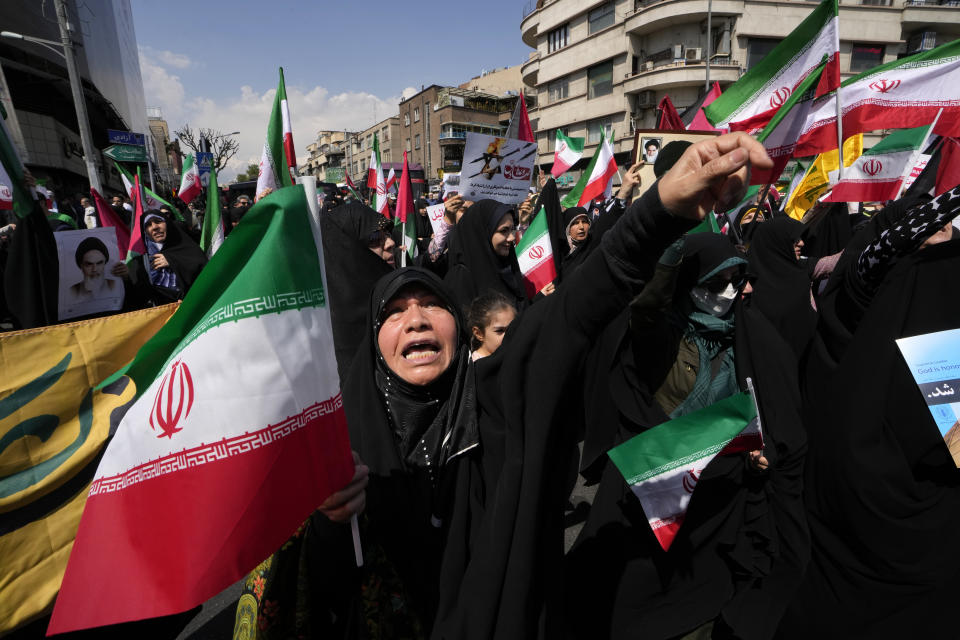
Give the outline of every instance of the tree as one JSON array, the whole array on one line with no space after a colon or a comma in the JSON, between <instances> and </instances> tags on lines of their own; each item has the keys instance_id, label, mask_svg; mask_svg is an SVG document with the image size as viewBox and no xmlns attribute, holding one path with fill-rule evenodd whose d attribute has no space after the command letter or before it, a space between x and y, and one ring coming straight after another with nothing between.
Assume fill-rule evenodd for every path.
<instances>
[{"instance_id":1,"label":"tree","mask_svg":"<svg viewBox=\"0 0 960 640\"><path fill-rule=\"evenodd\" d=\"M238 174L236 178L237 182L253 181L257 179L259 175L259 169L258 165L254 164L249 164L245 173Z\"/></svg>"},{"instance_id":2,"label":"tree","mask_svg":"<svg viewBox=\"0 0 960 640\"><path fill-rule=\"evenodd\" d=\"M200 141L205 138L210 144L209 150L213 153L213 165L218 174L225 168L227 163L238 151L239 143L233 137L222 134L220 130L204 128L195 131L186 123L180 130L175 130L174 133L184 145L196 153L200 152L201 146Z\"/></svg>"}]
</instances>

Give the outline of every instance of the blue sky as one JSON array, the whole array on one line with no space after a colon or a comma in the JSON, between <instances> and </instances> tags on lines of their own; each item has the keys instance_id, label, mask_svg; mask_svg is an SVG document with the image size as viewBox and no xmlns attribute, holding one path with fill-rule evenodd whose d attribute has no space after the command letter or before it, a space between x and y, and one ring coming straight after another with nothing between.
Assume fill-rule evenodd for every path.
<instances>
[{"instance_id":1,"label":"blue sky","mask_svg":"<svg viewBox=\"0 0 960 640\"><path fill-rule=\"evenodd\" d=\"M492 0L486 3L398 2L332 2L313 0L273 0L269 2L224 2L131 0L147 104L161 107L172 129L184 124L214 127L226 132L241 130L241 150L226 178L259 159L267 118L277 82L277 67L283 65L293 121L294 138L300 163L318 128L363 128L374 123L374 110L379 119L396 112L396 103L405 90L431 84L460 84L483 70L517 64L525 60L530 50L520 39L522 1Z\"/></svg>"}]
</instances>

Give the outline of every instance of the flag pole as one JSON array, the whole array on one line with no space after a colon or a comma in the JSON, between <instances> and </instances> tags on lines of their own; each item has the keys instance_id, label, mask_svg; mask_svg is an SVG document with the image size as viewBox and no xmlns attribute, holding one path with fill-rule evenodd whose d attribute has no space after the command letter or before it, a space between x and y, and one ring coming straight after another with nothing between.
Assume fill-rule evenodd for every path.
<instances>
[{"instance_id":1,"label":"flag pole","mask_svg":"<svg viewBox=\"0 0 960 640\"><path fill-rule=\"evenodd\" d=\"M407 250L406 246L407 238L405 233L406 225L406 221L404 220L401 225L402 229L402 236L403 240L401 258L401 266L402 268L407 266Z\"/></svg>"},{"instance_id":2,"label":"flag pole","mask_svg":"<svg viewBox=\"0 0 960 640\"><path fill-rule=\"evenodd\" d=\"M358 517L355 513L350 520L356 566L361 568L363 565L363 556L360 538L358 521Z\"/></svg>"},{"instance_id":3,"label":"flag pole","mask_svg":"<svg viewBox=\"0 0 960 640\"><path fill-rule=\"evenodd\" d=\"M757 424L761 437L761 442L763 438L763 434L762 425L758 402L752 378L748 377L746 379L746 385L753 401L757 417Z\"/></svg>"},{"instance_id":4,"label":"flag pole","mask_svg":"<svg viewBox=\"0 0 960 640\"><path fill-rule=\"evenodd\" d=\"M843 179L844 168L843 147L843 143L842 110L840 94L840 86L838 86L836 90L835 100L836 108L837 129L838 143L838 153L839 167L838 180Z\"/></svg>"},{"instance_id":5,"label":"flag pole","mask_svg":"<svg viewBox=\"0 0 960 640\"><path fill-rule=\"evenodd\" d=\"M903 186L905 182L905 177L909 176L921 155L926 147L936 125L944 109L940 108L934 120L929 127L922 142L917 150L911 155L911 159L903 176L901 176L901 188L898 194L898 198L902 196L905 191Z\"/></svg>"}]
</instances>

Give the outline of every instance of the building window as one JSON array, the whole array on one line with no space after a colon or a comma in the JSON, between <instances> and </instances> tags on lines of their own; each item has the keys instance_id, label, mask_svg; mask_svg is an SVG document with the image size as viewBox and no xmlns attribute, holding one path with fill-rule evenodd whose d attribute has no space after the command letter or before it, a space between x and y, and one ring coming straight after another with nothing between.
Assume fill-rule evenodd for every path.
<instances>
[{"instance_id":1,"label":"building window","mask_svg":"<svg viewBox=\"0 0 960 640\"><path fill-rule=\"evenodd\" d=\"M590 11L588 15L589 33L591 34L613 25L615 20L614 2L609 2Z\"/></svg>"},{"instance_id":2,"label":"building window","mask_svg":"<svg viewBox=\"0 0 960 640\"><path fill-rule=\"evenodd\" d=\"M779 44L780 40L773 39L752 38L748 39L747 68L748 70L752 68L757 64Z\"/></svg>"},{"instance_id":3,"label":"building window","mask_svg":"<svg viewBox=\"0 0 960 640\"><path fill-rule=\"evenodd\" d=\"M613 61L609 61L597 65L588 69L588 99L604 96L612 93Z\"/></svg>"},{"instance_id":4,"label":"building window","mask_svg":"<svg viewBox=\"0 0 960 640\"><path fill-rule=\"evenodd\" d=\"M414 144L415 142L415 149L419 150L421 146L421 138L420 134L416 134L415 137Z\"/></svg>"},{"instance_id":5,"label":"building window","mask_svg":"<svg viewBox=\"0 0 960 640\"><path fill-rule=\"evenodd\" d=\"M363 173L365 170L366 172L366 161L362 160L360 162L360 173Z\"/></svg>"},{"instance_id":6,"label":"building window","mask_svg":"<svg viewBox=\"0 0 960 640\"><path fill-rule=\"evenodd\" d=\"M561 133L566 136L568 135L568 127L558 128L549 130L547 140L547 151L555 151L556 145L556 134L558 130Z\"/></svg>"},{"instance_id":7,"label":"building window","mask_svg":"<svg viewBox=\"0 0 960 640\"><path fill-rule=\"evenodd\" d=\"M389 133L389 128L384 126L381 130L381 137L382 141L386 142L390 140Z\"/></svg>"},{"instance_id":8,"label":"building window","mask_svg":"<svg viewBox=\"0 0 960 640\"><path fill-rule=\"evenodd\" d=\"M405 146L406 151L410 152L411 150L411 139L406 137Z\"/></svg>"},{"instance_id":9,"label":"building window","mask_svg":"<svg viewBox=\"0 0 960 640\"><path fill-rule=\"evenodd\" d=\"M924 32L917 32L908 38L907 53L911 54L929 50L935 48L937 39L935 31L926 31Z\"/></svg>"},{"instance_id":10,"label":"building window","mask_svg":"<svg viewBox=\"0 0 960 640\"><path fill-rule=\"evenodd\" d=\"M366 137L366 144L367 148L372 148L373 146L373 134L368 134Z\"/></svg>"},{"instance_id":11,"label":"building window","mask_svg":"<svg viewBox=\"0 0 960 640\"><path fill-rule=\"evenodd\" d=\"M569 24L564 24L548 33L548 53L556 51L568 45L569 37Z\"/></svg>"},{"instance_id":12,"label":"building window","mask_svg":"<svg viewBox=\"0 0 960 640\"><path fill-rule=\"evenodd\" d=\"M404 125L409 127L410 123L410 117L409 112L408 112L404 114Z\"/></svg>"},{"instance_id":13,"label":"building window","mask_svg":"<svg viewBox=\"0 0 960 640\"><path fill-rule=\"evenodd\" d=\"M420 109L415 107L414 112L414 122L419 122L420 120Z\"/></svg>"},{"instance_id":14,"label":"building window","mask_svg":"<svg viewBox=\"0 0 960 640\"><path fill-rule=\"evenodd\" d=\"M612 130L612 117L608 117L589 121L587 124L587 144L597 144L601 142L605 130Z\"/></svg>"},{"instance_id":15,"label":"building window","mask_svg":"<svg viewBox=\"0 0 960 640\"><path fill-rule=\"evenodd\" d=\"M884 45L858 44L854 44L852 48L850 67L850 72L862 72L882 64L884 52Z\"/></svg>"},{"instance_id":16,"label":"building window","mask_svg":"<svg viewBox=\"0 0 960 640\"><path fill-rule=\"evenodd\" d=\"M565 78L549 83L548 88L549 102L554 102L568 98L568 84L569 86L568 79Z\"/></svg>"}]
</instances>

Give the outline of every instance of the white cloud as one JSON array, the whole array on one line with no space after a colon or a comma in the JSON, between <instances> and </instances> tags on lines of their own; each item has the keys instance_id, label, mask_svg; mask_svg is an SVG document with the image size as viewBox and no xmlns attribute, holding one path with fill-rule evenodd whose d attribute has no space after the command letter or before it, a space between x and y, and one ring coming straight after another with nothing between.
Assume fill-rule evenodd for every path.
<instances>
[{"instance_id":1,"label":"white cloud","mask_svg":"<svg viewBox=\"0 0 960 640\"><path fill-rule=\"evenodd\" d=\"M406 100L417 94L419 91L414 87L407 87L401 92L402 99Z\"/></svg>"},{"instance_id":2,"label":"white cloud","mask_svg":"<svg viewBox=\"0 0 960 640\"><path fill-rule=\"evenodd\" d=\"M167 64L152 52L141 50L140 63L148 106L160 106L172 132L188 122L192 128L209 127L227 133L238 130L239 151L218 178L222 184L232 180L250 164L259 163L269 118L276 92L275 88L259 93L249 86L241 86L235 95L216 99L206 96L188 94L179 78L164 68ZM305 88L288 84L287 91L298 163L302 164L307 158L306 145L314 141L319 130L340 130L359 131L398 112L399 96L381 98L371 93L350 91L332 94L324 86Z\"/></svg>"}]
</instances>

